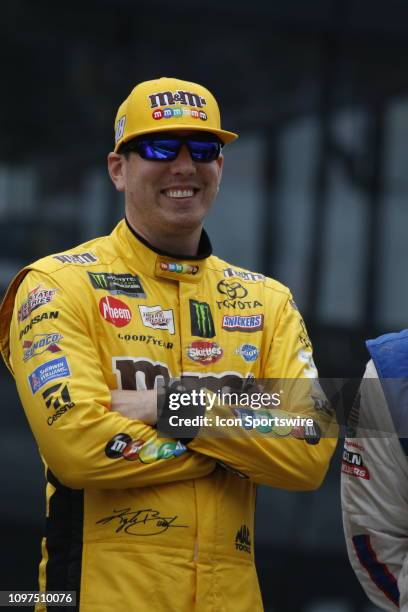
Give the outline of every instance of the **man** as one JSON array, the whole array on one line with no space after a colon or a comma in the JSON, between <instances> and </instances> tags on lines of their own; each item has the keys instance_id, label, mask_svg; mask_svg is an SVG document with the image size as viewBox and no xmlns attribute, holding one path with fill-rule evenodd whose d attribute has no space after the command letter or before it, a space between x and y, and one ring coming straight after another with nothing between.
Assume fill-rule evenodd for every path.
<instances>
[{"instance_id":1,"label":"man","mask_svg":"<svg viewBox=\"0 0 408 612\"><path fill-rule=\"evenodd\" d=\"M318 435L331 418L320 408L318 387L308 376L316 376L309 340L303 322L288 290L277 282L230 265L211 255L211 246L202 224L219 188L223 162L222 147L238 136L221 128L218 105L212 94L202 86L169 77L138 84L120 107L115 122L115 149L108 157L109 174L117 190L124 192L126 217L109 236L93 240L66 253L46 257L21 271L9 288L1 310L1 340L3 357L16 378L17 388L47 468L47 530L40 569L40 590L76 590L81 612L105 612L124 607L131 610L230 611L263 610L254 564L253 531L256 483L304 491L318 487L323 478L336 442ZM228 427L202 419L210 406L214 417L254 417L250 407L225 406L216 392L225 389L242 391L260 378L282 380L281 388L297 396L290 414L311 416L313 425L263 426ZM199 418L187 431L176 427L172 436L164 439L156 428L158 400L161 431L173 432L172 415L189 413ZM188 392L188 405L179 413L174 402ZM195 408L193 391L205 390L205 397ZM293 380L304 377L304 383L293 390Z\"/></svg>"},{"instance_id":2,"label":"man","mask_svg":"<svg viewBox=\"0 0 408 612\"><path fill-rule=\"evenodd\" d=\"M398 609L408 611L408 577L407 573L408 555L408 444L407 392L406 383L408 376L408 330L400 333L387 334L375 340L368 341L367 345L371 358L367 365L358 396L350 414L349 435L345 440L342 467L342 499L344 526L349 557L353 568L369 598L381 609L393 611Z\"/></svg>"}]
</instances>

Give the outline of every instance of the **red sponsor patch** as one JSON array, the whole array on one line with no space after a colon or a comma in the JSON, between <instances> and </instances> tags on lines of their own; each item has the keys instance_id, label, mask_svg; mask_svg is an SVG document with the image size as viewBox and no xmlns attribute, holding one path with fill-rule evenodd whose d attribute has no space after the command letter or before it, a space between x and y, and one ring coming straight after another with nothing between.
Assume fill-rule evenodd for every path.
<instances>
[{"instance_id":1,"label":"red sponsor patch","mask_svg":"<svg viewBox=\"0 0 408 612\"><path fill-rule=\"evenodd\" d=\"M145 443L145 441L141 439L136 440L131 440L123 451L122 455L126 460L131 461L136 460L139 456L139 452Z\"/></svg>"},{"instance_id":2,"label":"red sponsor patch","mask_svg":"<svg viewBox=\"0 0 408 612\"><path fill-rule=\"evenodd\" d=\"M45 288L41 283L29 292L27 298L20 307L18 311L18 319L20 323L30 316L31 312L40 307L51 302L53 299L58 289L49 289Z\"/></svg>"},{"instance_id":3,"label":"red sponsor patch","mask_svg":"<svg viewBox=\"0 0 408 612\"><path fill-rule=\"evenodd\" d=\"M214 363L221 359L223 352L222 348L215 342L193 341L187 349L187 353L189 358L204 365L206 365Z\"/></svg>"},{"instance_id":4,"label":"red sponsor patch","mask_svg":"<svg viewBox=\"0 0 408 612\"><path fill-rule=\"evenodd\" d=\"M345 448L351 447L361 451L363 451L365 450L363 446L359 443L355 442L354 440L346 439L345 442Z\"/></svg>"},{"instance_id":5,"label":"red sponsor patch","mask_svg":"<svg viewBox=\"0 0 408 612\"><path fill-rule=\"evenodd\" d=\"M341 471L346 474L352 476L369 480L370 476L368 469L364 466L351 465L343 460L342 465Z\"/></svg>"},{"instance_id":6,"label":"red sponsor patch","mask_svg":"<svg viewBox=\"0 0 408 612\"><path fill-rule=\"evenodd\" d=\"M103 318L117 327L123 327L129 324L132 318L131 312L128 306L122 301L111 296L105 296L99 302L99 309Z\"/></svg>"}]
</instances>

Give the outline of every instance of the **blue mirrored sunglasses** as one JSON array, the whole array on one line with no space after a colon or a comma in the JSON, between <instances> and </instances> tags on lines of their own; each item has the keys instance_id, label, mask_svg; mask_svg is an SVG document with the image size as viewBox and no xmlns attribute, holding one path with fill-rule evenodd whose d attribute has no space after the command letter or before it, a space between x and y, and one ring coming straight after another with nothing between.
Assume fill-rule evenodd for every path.
<instances>
[{"instance_id":1,"label":"blue mirrored sunglasses","mask_svg":"<svg viewBox=\"0 0 408 612\"><path fill-rule=\"evenodd\" d=\"M221 153L222 143L216 136L209 134L210 135L179 136L159 134L161 135L144 136L125 143L120 149L120 153L124 153L127 151L137 152L143 159L151 161L172 161L176 159L184 143L187 146L192 160L196 162L208 163L217 159Z\"/></svg>"}]
</instances>

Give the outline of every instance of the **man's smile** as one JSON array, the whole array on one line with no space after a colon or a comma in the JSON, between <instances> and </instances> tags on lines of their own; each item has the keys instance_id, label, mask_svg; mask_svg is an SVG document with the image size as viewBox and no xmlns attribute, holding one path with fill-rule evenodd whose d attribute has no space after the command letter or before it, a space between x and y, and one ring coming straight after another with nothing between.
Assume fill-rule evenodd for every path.
<instances>
[{"instance_id":1,"label":"man's smile","mask_svg":"<svg viewBox=\"0 0 408 612\"><path fill-rule=\"evenodd\" d=\"M161 190L162 194L169 198L178 199L184 199L193 197L197 192L198 194L199 189L194 187L172 187Z\"/></svg>"}]
</instances>

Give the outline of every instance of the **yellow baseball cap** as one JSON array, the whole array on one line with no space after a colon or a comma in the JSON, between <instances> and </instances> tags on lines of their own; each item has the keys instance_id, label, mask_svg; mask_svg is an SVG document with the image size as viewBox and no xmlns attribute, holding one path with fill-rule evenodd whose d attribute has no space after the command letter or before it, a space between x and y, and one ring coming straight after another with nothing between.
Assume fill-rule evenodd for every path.
<instances>
[{"instance_id":1,"label":"yellow baseball cap","mask_svg":"<svg viewBox=\"0 0 408 612\"><path fill-rule=\"evenodd\" d=\"M116 116L114 128L115 132L115 153L123 143L140 135L158 132L185 129L215 133L225 145L239 137L237 134L221 129L220 114L218 105L214 97L209 90L198 84L173 78L164 77L159 79L143 82L137 85L119 108Z\"/></svg>"}]
</instances>

